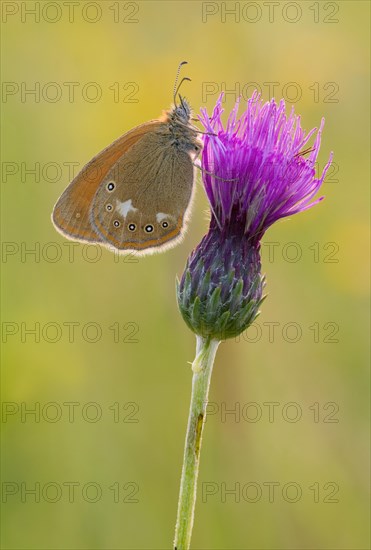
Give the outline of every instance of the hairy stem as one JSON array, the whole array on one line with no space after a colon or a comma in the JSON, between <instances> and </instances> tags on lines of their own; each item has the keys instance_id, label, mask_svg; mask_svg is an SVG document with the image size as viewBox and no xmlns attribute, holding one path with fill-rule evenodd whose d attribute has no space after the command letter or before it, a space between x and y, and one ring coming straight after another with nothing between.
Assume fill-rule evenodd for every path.
<instances>
[{"instance_id":1,"label":"hairy stem","mask_svg":"<svg viewBox=\"0 0 371 550\"><path fill-rule=\"evenodd\" d=\"M196 356L192 366L193 373L191 401L188 422L185 445L177 517L174 545L174 550L188 550L190 546L193 525L200 457L202 434L206 416L206 410L211 376L216 352L220 341L197 336Z\"/></svg>"}]
</instances>

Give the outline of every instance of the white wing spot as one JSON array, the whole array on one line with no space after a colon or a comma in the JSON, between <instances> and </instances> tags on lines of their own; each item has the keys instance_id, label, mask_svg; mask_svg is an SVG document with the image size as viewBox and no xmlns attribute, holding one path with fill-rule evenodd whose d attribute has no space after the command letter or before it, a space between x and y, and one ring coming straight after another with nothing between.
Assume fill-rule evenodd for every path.
<instances>
[{"instance_id":1,"label":"white wing spot","mask_svg":"<svg viewBox=\"0 0 371 550\"><path fill-rule=\"evenodd\" d=\"M164 213L157 213L156 215L156 219L158 223L159 223L165 219L171 219L175 221L175 220L174 216Z\"/></svg>"},{"instance_id":2,"label":"white wing spot","mask_svg":"<svg viewBox=\"0 0 371 550\"><path fill-rule=\"evenodd\" d=\"M138 209L132 206L132 200L130 199L126 201L122 202L116 199L116 211L124 218L126 218L127 214L131 211L136 212Z\"/></svg>"}]
</instances>

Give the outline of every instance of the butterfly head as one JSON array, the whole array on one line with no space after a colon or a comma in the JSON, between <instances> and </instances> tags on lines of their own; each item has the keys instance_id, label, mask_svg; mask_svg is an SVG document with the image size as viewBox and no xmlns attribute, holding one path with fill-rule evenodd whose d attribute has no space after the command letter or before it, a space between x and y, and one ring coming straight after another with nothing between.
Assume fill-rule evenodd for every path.
<instances>
[{"instance_id":1,"label":"butterfly head","mask_svg":"<svg viewBox=\"0 0 371 550\"><path fill-rule=\"evenodd\" d=\"M183 97L179 95L179 104L175 104L169 113L169 119L174 123L188 124L190 120L192 112L190 105L187 100Z\"/></svg>"}]
</instances>

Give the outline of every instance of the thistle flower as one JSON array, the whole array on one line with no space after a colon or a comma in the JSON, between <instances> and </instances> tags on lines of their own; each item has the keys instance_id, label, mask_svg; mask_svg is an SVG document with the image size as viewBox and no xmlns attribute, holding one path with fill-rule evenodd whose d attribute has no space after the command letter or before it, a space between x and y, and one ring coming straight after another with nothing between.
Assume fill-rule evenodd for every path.
<instances>
[{"instance_id":1,"label":"thistle flower","mask_svg":"<svg viewBox=\"0 0 371 550\"><path fill-rule=\"evenodd\" d=\"M238 335L252 323L259 312L264 284L264 278L260 273L260 241L267 228L277 220L304 210L318 203L323 197L313 200L323 181L332 160L331 155L320 177L316 178L315 164L318 156L324 119L321 123L319 130L315 129L306 134L300 124L300 117L294 114L294 110L286 117L284 99L277 105L274 99L264 105L256 91L247 103L247 108L240 118L236 117L240 103L237 102L224 128L221 120L222 110L221 95L210 118L204 109L200 119L209 134L205 134L202 158L203 180L211 210L211 219L209 231L189 257L186 268L178 288L178 301L180 310L188 326L197 334L221 340ZM316 132L313 146L305 151L305 146Z\"/></svg>"},{"instance_id":2,"label":"thistle flower","mask_svg":"<svg viewBox=\"0 0 371 550\"><path fill-rule=\"evenodd\" d=\"M206 130L202 159L203 179L211 210L211 220L208 232L188 258L186 267L177 290L178 304L184 320L197 336L196 357L192 365L193 374L191 402L184 453L174 546L175 550L185 550L189 548L192 533L202 433L205 421L209 388L216 351L221 340L238 335L250 325L259 313L265 277L261 276L260 241L266 229L277 220L307 209L319 202L322 198L314 199L324 179L332 160L332 153L319 179L315 175L315 165L319 150L324 119L318 131L314 129L307 134L301 129L300 118L293 111L286 117L284 100L278 106L274 99L263 105L258 94L254 93L241 117L237 119L238 101L224 128L221 120L222 110L220 97L210 118L204 109L200 118ZM310 138L317 133L311 148L304 149Z\"/></svg>"}]
</instances>

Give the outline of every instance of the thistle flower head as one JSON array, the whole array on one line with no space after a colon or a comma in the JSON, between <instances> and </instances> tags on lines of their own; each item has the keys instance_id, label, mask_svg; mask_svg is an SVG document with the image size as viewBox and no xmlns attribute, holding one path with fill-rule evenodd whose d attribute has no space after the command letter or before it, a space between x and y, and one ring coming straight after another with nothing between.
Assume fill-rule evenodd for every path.
<instances>
[{"instance_id":1,"label":"thistle flower head","mask_svg":"<svg viewBox=\"0 0 371 550\"><path fill-rule=\"evenodd\" d=\"M313 200L323 181L332 160L331 155L320 177L316 177L316 162L320 147L321 135L324 123L323 118L319 130L313 129L307 133L301 128L300 116L295 115L292 107L290 115L286 116L284 99L278 105L274 99L264 105L256 91L247 102L247 108L239 119L238 115L239 101L235 105L224 128L221 118L223 111L221 104L222 96L218 99L211 118L204 109L200 118L207 132L217 135L205 135L202 159L204 185L211 206L213 222L221 229L233 228L250 239L258 242L268 227L279 219L307 209L320 201L323 197ZM316 132L316 136L312 147L307 146L309 140Z\"/></svg>"},{"instance_id":2,"label":"thistle flower head","mask_svg":"<svg viewBox=\"0 0 371 550\"><path fill-rule=\"evenodd\" d=\"M331 155L320 177L316 177L316 161L319 153L323 118L319 130L315 129L306 134L300 124L300 118L293 111L286 117L284 100L277 105L274 99L263 105L258 94L254 93L247 103L247 108L240 118L237 117L239 101L232 111L224 128L222 121L222 95L218 100L211 117L203 109L200 119L206 130L202 159L203 180L211 211L209 232L188 258L187 265L178 288L178 303L183 317L191 329L197 334L217 339L236 336L248 327L258 315L264 285L259 254L261 238L268 227L278 220L311 207L324 197L314 198L322 183L332 160ZM315 137L312 147L307 145L314 133Z\"/></svg>"}]
</instances>

